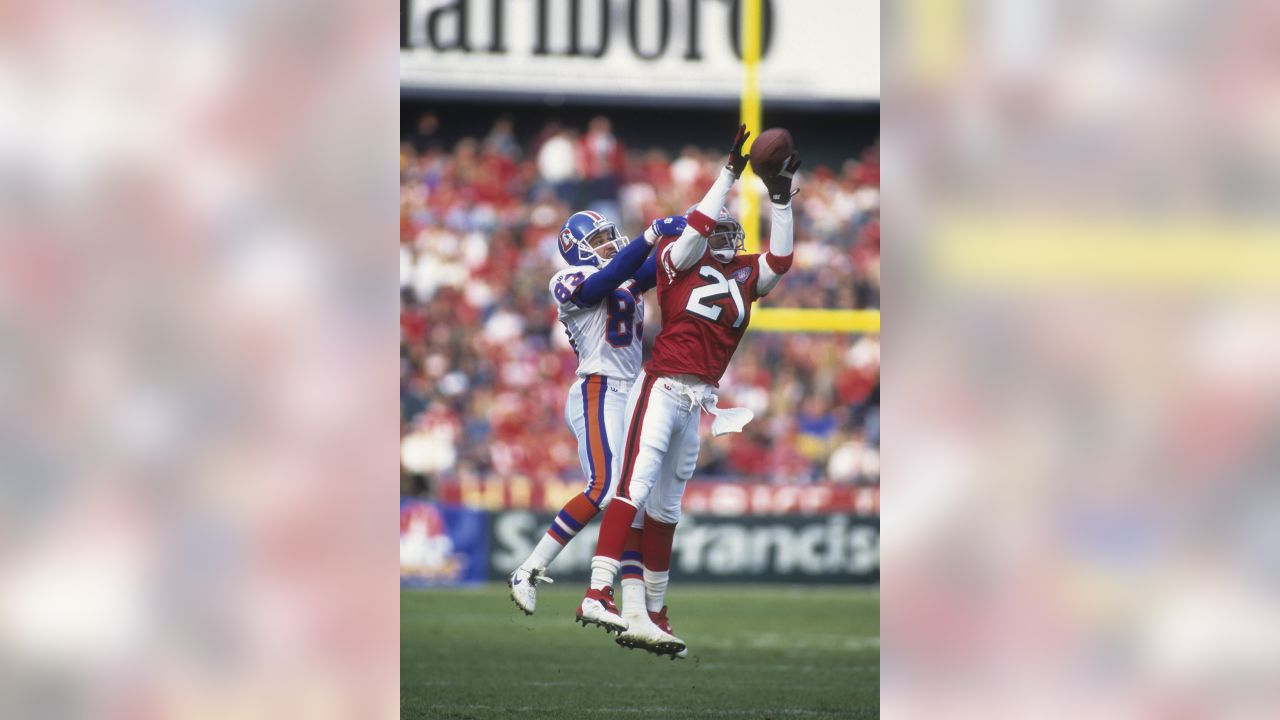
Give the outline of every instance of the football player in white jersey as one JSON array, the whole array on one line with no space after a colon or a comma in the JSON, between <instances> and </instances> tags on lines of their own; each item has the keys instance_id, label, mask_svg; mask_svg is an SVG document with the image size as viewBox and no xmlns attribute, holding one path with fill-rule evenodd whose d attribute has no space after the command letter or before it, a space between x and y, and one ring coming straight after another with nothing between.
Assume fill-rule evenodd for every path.
<instances>
[{"instance_id":1,"label":"football player in white jersey","mask_svg":"<svg viewBox=\"0 0 1280 720\"><path fill-rule=\"evenodd\" d=\"M578 357L577 380L570 388L564 418L578 440L580 463L589 484L564 506L528 558L512 574L508 581L512 601L527 615L536 610L536 585L541 582L552 582L545 570L568 542L614 498L622 446L625 408L630 388L641 366L644 303L641 295L655 285L654 263L649 263L647 272L635 277L655 243L662 237L682 234L687 220L679 215L657 220L643 233L644 242L632 243L606 217L591 211L579 211L568 218L559 235L559 252L570 266L554 274L548 287L557 305L559 318ZM642 576L623 578L624 589L640 580L639 598L643 597ZM628 546L639 553L638 527ZM605 629L621 632L622 627Z\"/></svg>"}]
</instances>

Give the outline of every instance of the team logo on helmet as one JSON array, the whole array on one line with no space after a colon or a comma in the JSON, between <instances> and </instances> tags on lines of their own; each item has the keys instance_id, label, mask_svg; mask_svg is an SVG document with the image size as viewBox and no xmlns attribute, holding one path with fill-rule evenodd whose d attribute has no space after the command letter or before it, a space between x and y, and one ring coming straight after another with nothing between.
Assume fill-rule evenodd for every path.
<instances>
[{"instance_id":1,"label":"team logo on helmet","mask_svg":"<svg viewBox=\"0 0 1280 720\"><path fill-rule=\"evenodd\" d=\"M615 225L601 214L589 210L574 213L564 224L558 236L558 250L563 259L570 265L588 265L596 267L602 267L625 246L629 243L629 238L619 233ZM612 252L607 254L602 252L605 248L611 248Z\"/></svg>"}]
</instances>

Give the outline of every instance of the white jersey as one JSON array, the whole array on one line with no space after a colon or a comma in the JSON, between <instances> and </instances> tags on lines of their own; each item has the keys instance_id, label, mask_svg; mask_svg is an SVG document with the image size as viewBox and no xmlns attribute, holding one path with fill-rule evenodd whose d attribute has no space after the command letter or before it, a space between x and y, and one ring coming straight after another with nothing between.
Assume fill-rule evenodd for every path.
<instances>
[{"instance_id":1,"label":"white jersey","mask_svg":"<svg viewBox=\"0 0 1280 720\"><path fill-rule=\"evenodd\" d=\"M642 296L634 291L634 281L629 279L595 305L579 305L576 291L584 280L599 271L592 266L575 266L556 272L548 287L558 307L558 318L565 328L571 344L578 356L577 376L601 375L630 382L639 374L642 358L642 341L644 308Z\"/></svg>"}]
</instances>

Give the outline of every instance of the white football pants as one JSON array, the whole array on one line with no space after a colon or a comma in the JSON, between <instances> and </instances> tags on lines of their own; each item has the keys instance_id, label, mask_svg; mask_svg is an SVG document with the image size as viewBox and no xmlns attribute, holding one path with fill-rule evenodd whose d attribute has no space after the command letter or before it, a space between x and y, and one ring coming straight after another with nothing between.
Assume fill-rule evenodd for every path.
<instances>
[{"instance_id":1,"label":"white football pants","mask_svg":"<svg viewBox=\"0 0 1280 720\"><path fill-rule=\"evenodd\" d=\"M693 475L699 450L699 429L703 402L714 395L714 387L691 376L666 377L649 375L642 370L631 389L626 408L625 447L618 476L618 496L625 498L659 522L674 524L680 520L682 498L686 483Z\"/></svg>"},{"instance_id":2,"label":"white football pants","mask_svg":"<svg viewBox=\"0 0 1280 720\"><path fill-rule=\"evenodd\" d=\"M588 482L584 494L596 507L603 509L615 495L622 457L622 447L628 395L633 383L599 375L590 375L577 381L570 387L565 409L565 420L577 439L579 457L583 473Z\"/></svg>"}]
</instances>

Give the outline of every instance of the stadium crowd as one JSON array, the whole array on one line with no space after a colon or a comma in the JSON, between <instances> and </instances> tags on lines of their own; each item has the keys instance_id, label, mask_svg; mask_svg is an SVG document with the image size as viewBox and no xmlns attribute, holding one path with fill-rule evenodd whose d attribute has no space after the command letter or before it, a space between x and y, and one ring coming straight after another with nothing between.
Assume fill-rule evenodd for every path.
<instances>
[{"instance_id":1,"label":"stadium crowd","mask_svg":"<svg viewBox=\"0 0 1280 720\"><path fill-rule=\"evenodd\" d=\"M563 265L555 246L561 223L576 209L590 208L616 220L623 232L637 237L652 218L683 213L709 186L724 160L724 151L686 147L676 151L631 147L614 135L608 118L595 117L582 132L550 122L527 143L517 142L511 118L499 118L483 138L468 137L446 146L437 117L428 113L402 140L400 237L402 492L425 493L437 477L580 477L575 440L564 424L564 402L577 365L546 289L550 276ZM722 382L722 406L741 405L757 412L744 433L704 441L697 478L776 483L879 483L879 342L876 336L752 332L746 336ZM838 168L802 167L796 200L796 261L791 273L762 304L773 307L879 307L879 147L870 147ZM646 358L661 325L651 296L645 319ZM759 227L767 233L767 197Z\"/></svg>"}]
</instances>

